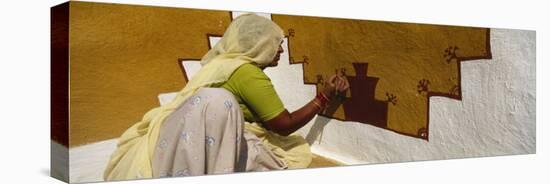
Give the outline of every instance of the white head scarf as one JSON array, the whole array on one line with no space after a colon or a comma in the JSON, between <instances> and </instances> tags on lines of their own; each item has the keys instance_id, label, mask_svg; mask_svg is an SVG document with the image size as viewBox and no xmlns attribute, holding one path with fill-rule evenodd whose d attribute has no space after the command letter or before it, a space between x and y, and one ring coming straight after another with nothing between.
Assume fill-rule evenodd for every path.
<instances>
[{"instance_id":1,"label":"white head scarf","mask_svg":"<svg viewBox=\"0 0 550 184\"><path fill-rule=\"evenodd\" d=\"M253 14L246 14L238 17L230 24L220 41L201 59L201 64L205 65L216 59L236 59L249 61L260 66L266 66L272 62L275 56L284 36L281 28L269 19Z\"/></svg>"},{"instance_id":2,"label":"white head scarf","mask_svg":"<svg viewBox=\"0 0 550 184\"><path fill-rule=\"evenodd\" d=\"M167 104L168 108L175 108L184 100L198 89L202 87L216 87L226 82L234 71L243 64L247 63L251 63L261 67L269 65L273 60L282 41L284 34L281 28L269 19L253 14L246 14L238 17L230 24L220 41L209 51L205 54L201 60L201 65L203 66L179 93L178 97L171 103Z\"/></svg>"}]
</instances>

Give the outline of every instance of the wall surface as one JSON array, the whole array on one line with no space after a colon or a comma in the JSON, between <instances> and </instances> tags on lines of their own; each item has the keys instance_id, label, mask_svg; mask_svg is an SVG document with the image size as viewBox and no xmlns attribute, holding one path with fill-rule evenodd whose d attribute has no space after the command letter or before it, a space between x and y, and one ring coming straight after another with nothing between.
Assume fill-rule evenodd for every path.
<instances>
[{"instance_id":1,"label":"wall surface","mask_svg":"<svg viewBox=\"0 0 550 184\"><path fill-rule=\"evenodd\" d=\"M429 134L428 118L429 112L428 99L432 96L444 96L456 99L461 99L460 71L459 67L461 62L476 59L491 59L489 35L489 29L458 26L450 26L365 20L341 19L317 17L278 15L273 15L273 20L287 32L290 64L303 63L304 72L303 74L304 82L310 84L318 84L318 91L322 91L324 82L337 71L344 73L350 84L350 89L344 96L344 100L335 100L321 115L335 119L365 123L406 135L428 140Z\"/></svg>"},{"instance_id":2,"label":"wall surface","mask_svg":"<svg viewBox=\"0 0 550 184\"><path fill-rule=\"evenodd\" d=\"M491 29L490 35L493 59L487 59L466 61L461 64L462 101L445 97L430 97L429 127L431 133L428 141L399 134L373 126L350 121L342 121L318 116L298 131L312 146L312 150L316 153L349 164L379 163L491 156L535 153L535 31L500 29ZM266 73L271 79L286 108L291 112L298 109L311 100L317 94L315 85L304 84L302 64L289 64L288 47L288 40L285 38L283 53L277 67L265 69ZM192 62L182 64L189 70L198 70Z\"/></svg>"},{"instance_id":3,"label":"wall surface","mask_svg":"<svg viewBox=\"0 0 550 184\"><path fill-rule=\"evenodd\" d=\"M209 49L207 34L222 35L231 20L231 14L227 11L197 10L192 9L114 4L79 2L70 1L69 41L70 61L70 133L69 146L76 146L118 137L129 127L140 120L147 111L159 105L156 96L160 93L178 91L186 84L180 69L177 59L184 58L200 59Z\"/></svg>"},{"instance_id":4,"label":"wall surface","mask_svg":"<svg viewBox=\"0 0 550 184\"><path fill-rule=\"evenodd\" d=\"M372 126L353 122L344 122L317 116L314 120L298 131L311 143L314 152L349 164L378 163L489 156L535 153L535 101L535 31L530 31L499 29L491 29L491 42L493 58L489 60L478 60L463 62L461 70L462 74L462 93L463 97L461 101L442 97L430 97L430 129L431 133L428 141L405 136ZM308 84L301 88L296 86L301 79L301 67L291 65L286 67L283 60L278 68L269 69L268 73L288 109L293 110L308 102L315 94L310 92Z\"/></svg>"},{"instance_id":5,"label":"wall surface","mask_svg":"<svg viewBox=\"0 0 550 184\"><path fill-rule=\"evenodd\" d=\"M298 131L312 146L312 152L348 164L363 164L443 159L535 153L535 87L535 32L531 31L500 29L490 29L492 59L465 61L461 64L462 101L443 97L431 97L429 117L429 141L399 134L367 124L347 121L341 121L318 116ZM277 67L264 70L272 81L286 108L290 111L294 111L308 102L315 96L316 86L304 84L302 64L289 64L288 39L283 44L285 50ZM88 145L70 148L70 157L71 181L76 182L101 180L101 175L110 154L115 148L116 140L112 139ZM186 73L190 79L193 73L200 68L191 61L184 61L183 66L187 69ZM164 93L150 99L156 104L168 102L172 94ZM209 40L214 44L218 39L213 37Z\"/></svg>"}]
</instances>

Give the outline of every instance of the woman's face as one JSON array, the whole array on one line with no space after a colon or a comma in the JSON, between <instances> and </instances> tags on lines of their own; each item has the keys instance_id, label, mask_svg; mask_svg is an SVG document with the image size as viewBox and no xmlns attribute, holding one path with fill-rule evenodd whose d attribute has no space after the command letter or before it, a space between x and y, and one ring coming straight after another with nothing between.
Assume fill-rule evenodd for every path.
<instances>
[{"instance_id":1,"label":"woman's face","mask_svg":"<svg viewBox=\"0 0 550 184\"><path fill-rule=\"evenodd\" d=\"M279 45L277 52L273 60L267 67L274 67L278 65L278 62L280 59L281 52L282 54L284 51L282 47L282 42L281 45Z\"/></svg>"}]
</instances>

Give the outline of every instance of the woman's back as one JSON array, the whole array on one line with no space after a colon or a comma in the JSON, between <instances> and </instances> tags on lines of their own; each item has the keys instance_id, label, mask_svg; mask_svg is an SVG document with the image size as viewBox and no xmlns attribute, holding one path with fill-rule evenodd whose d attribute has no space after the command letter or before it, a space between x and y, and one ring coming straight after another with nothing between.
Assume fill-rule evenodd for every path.
<instances>
[{"instance_id":1,"label":"woman's back","mask_svg":"<svg viewBox=\"0 0 550 184\"><path fill-rule=\"evenodd\" d=\"M258 67L252 64L243 64L232 74L228 81L221 86L232 93L237 100L243 112L246 121L251 122L265 122L275 117L280 113L285 110L284 106L267 75Z\"/></svg>"}]
</instances>

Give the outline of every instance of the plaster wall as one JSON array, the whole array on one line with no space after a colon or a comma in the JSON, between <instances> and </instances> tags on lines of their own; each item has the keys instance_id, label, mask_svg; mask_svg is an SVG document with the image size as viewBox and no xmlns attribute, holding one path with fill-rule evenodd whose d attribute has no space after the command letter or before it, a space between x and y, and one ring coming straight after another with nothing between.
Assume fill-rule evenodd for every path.
<instances>
[{"instance_id":1,"label":"plaster wall","mask_svg":"<svg viewBox=\"0 0 550 184\"><path fill-rule=\"evenodd\" d=\"M535 153L535 117L535 91L535 31L529 31L502 29L491 29L492 60L475 60L463 62L461 66L462 78L462 100L456 100L444 97L430 97L430 133L429 141L402 135L366 124L329 119L318 116L298 131L312 146L312 151L317 154L347 164L361 164L446 159ZM301 64L289 64L287 40L283 44L285 50L277 67L266 69L266 73L271 79L286 108L290 111L295 111L315 97L315 85L303 85L303 72ZM116 147L116 138L90 144L69 148L70 182L98 181L103 180L101 176L110 155ZM201 67L194 61L183 61L189 79ZM157 96L161 105L169 101L175 93L165 93ZM213 38L209 40L214 44L219 39Z\"/></svg>"},{"instance_id":2,"label":"plaster wall","mask_svg":"<svg viewBox=\"0 0 550 184\"><path fill-rule=\"evenodd\" d=\"M324 156L349 164L379 163L474 157L535 153L535 107L536 103L535 68L535 32L518 30L502 29L491 29L491 42L493 58L489 60L476 60L463 62L461 66L462 78L462 91L463 97L461 101L443 97L430 97L430 133L429 142L424 140L400 135L390 131L359 123L339 121L318 116L298 132L308 140L312 147L313 151ZM301 82L300 67L282 65L267 72L288 109L295 110L310 100L314 95L308 84L297 88L296 83Z\"/></svg>"},{"instance_id":3,"label":"plaster wall","mask_svg":"<svg viewBox=\"0 0 550 184\"><path fill-rule=\"evenodd\" d=\"M312 145L312 150L316 153L349 164L379 163L460 158L535 153L535 31L503 29L491 29L492 59L464 61L461 65L462 79L462 101L444 97L431 97L429 117L430 141L406 136L369 125L355 122L343 121L317 116L298 132ZM278 67L266 68L265 72L271 79L286 108L291 112L298 109L315 97L315 85L304 85L302 64L289 64L288 42L286 38L283 44L285 52L281 56ZM189 79L198 68L196 62L184 60L183 64ZM213 46L218 39L211 39ZM171 98L166 94L164 98Z\"/></svg>"},{"instance_id":4,"label":"plaster wall","mask_svg":"<svg viewBox=\"0 0 550 184\"><path fill-rule=\"evenodd\" d=\"M316 153L349 164L379 163L476 157L535 153L535 31L530 31L503 29L491 29L491 42L493 58L489 59L466 61L461 63L462 81L462 101L444 97L430 97L430 141L401 135L390 131L357 122L343 121L317 116L298 132L312 145L312 150ZM285 50L277 67L264 70L272 81L286 108L291 112L300 108L315 96L315 86L303 84L303 72L301 64L289 64L287 39L283 44ZM191 61L183 63L187 71L197 69Z\"/></svg>"}]
</instances>

